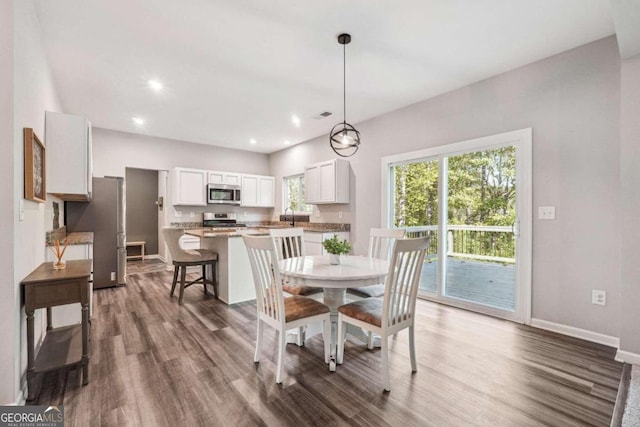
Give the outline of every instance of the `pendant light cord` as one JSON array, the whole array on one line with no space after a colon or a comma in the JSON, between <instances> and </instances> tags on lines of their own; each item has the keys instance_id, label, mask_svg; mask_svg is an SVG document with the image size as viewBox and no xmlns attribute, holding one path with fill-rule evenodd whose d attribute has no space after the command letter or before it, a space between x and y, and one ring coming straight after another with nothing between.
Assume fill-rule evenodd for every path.
<instances>
[{"instance_id":1,"label":"pendant light cord","mask_svg":"<svg viewBox=\"0 0 640 427\"><path fill-rule=\"evenodd\" d=\"M346 123L346 44L343 44L343 123Z\"/></svg>"}]
</instances>

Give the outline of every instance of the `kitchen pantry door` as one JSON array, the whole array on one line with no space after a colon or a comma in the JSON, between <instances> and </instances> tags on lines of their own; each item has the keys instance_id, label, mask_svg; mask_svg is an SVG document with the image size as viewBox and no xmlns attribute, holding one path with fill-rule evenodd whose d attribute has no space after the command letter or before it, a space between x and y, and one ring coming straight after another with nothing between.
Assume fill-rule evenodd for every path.
<instances>
[{"instance_id":1,"label":"kitchen pantry door","mask_svg":"<svg viewBox=\"0 0 640 427\"><path fill-rule=\"evenodd\" d=\"M424 263L420 286L420 296L439 302L523 323L530 323L531 313L531 128L383 158L382 162L383 192L383 224L391 228L406 228L408 237L431 236L431 244Z\"/></svg>"}]
</instances>

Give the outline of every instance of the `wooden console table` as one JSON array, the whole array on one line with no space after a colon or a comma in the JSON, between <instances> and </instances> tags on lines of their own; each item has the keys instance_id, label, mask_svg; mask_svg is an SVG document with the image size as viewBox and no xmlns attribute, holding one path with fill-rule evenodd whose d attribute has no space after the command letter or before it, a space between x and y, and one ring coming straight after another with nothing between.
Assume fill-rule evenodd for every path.
<instances>
[{"instance_id":1,"label":"wooden console table","mask_svg":"<svg viewBox=\"0 0 640 427\"><path fill-rule=\"evenodd\" d=\"M27 400L33 400L35 396L35 386L34 379L37 374L48 371L76 365L82 365L83 385L88 384L89 352L88 342L89 326L89 281L92 260L67 261L66 268L61 270L54 270L52 262L43 263L25 278L21 282L24 293L25 310L27 318L27 350L28 354L27 377L28 395ZM52 320L51 307L73 303L81 303L82 317L81 324L52 329ZM36 359L34 352L34 311L41 308L47 308L47 332Z\"/></svg>"}]
</instances>

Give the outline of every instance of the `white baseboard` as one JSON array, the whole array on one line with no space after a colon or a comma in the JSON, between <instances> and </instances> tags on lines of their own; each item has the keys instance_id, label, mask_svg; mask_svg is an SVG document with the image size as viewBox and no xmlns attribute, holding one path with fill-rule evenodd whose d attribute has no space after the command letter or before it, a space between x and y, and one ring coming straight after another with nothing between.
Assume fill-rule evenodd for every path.
<instances>
[{"instance_id":1,"label":"white baseboard","mask_svg":"<svg viewBox=\"0 0 640 427\"><path fill-rule=\"evenodd\" d=\"M570 336L605 345L617 348L619 347L619 338L598 333L586 330L565 325L539 319L531 318L531 326Z\"/></svg>"},{"instance_id":2,"label":"white baseboard","mask_svg":"<svg viewBox=\"0 0 640 427\"><path fill-rule=\"evenodd\" d=\"M623 362L631 364L640 365L640 354L626 351L618 349L615 358L616 361Z\"/></svg>"},{"instance_id":3,"label":"white baseboard","mask_svg":"<svg viewBox=\"0 0 640 427\"><path fill-rule=\"evenodd\" d=\"M15 402L1 404L4 406L24 406L26 403L27 387L26 382L25 384L20 391L19 391Z\"/></svg>"}]
</instances>

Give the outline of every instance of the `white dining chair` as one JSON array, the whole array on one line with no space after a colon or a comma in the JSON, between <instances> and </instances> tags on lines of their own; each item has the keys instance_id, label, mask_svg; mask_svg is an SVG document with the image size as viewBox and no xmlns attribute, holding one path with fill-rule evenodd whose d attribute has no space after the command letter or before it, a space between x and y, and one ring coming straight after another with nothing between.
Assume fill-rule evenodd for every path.
<instances>
[{"instance_id":1,"label":"white dining chair","mask_svg":"<svg viewBox=\"0 0 640 427\"><path fill-rule=\"evenodd\" d=\"M263 331L263 324L267 324L278 330L278 351L276 381L279 385L282 381L283 357L286 344L286 331L300 327L316 321L323 322L324 355L325 363L329 363L331 331L330 309L325 304L303 296L296 295L285 298L282 287L282 283L274 241L271 237L242 236L247 249L252 270L256 294L257 316L257 335L254 362L259 362Z\"/></svg>"},{"instance_id":2,"label":"white dining chair","mask_svg":"<svg viewBox=\"0 0 640 427\"><path fill-rule=\"evenodd\" d=\"M392 255L386 280L384 298L367 298L338 307L338 337L337 364L343 363L346 325L348 323L380 335L381 339L384 390L390 391L390 379L388 355L388 337L405 328L409 328L409 339L411 366L414 373L417 369L415 350L414 326L415 322L415 307L421 271L429 241L428 237L396 240L393 247Z\"/></svg>"},{"instance_id":3,"label":"white dining chair","mask_svg":"<svg viewBox=\"0 0 640 427\"><path fill-rule=\"evenodd\" d=\"M393 229L371 228L369 238L368 256L374 258L389 260L395 240L404 238L405 234L405 229ZM347 292L362 298L381 297L384 295L384 284L377 284L356 288L350 288Z\"/></svg>"},{"instance_id":4,"label":"white dining chair","mask_svg":"<svg viewBox=\"0 0 640 427\"><path fill-rule=\"evenodd\" d=\"M270 235L274 241L275 246L279 261L290 258L305 256L304 239L304 232L302 228L295 228L276 229L269 229ZM283 281L282 286L285 293L289 296L293 295L306 296L316 295L323 292L323 288L293 284ZM300 327L297 333L296 340L296 344L301 347L304 346L306 327Z\"/></svg>"},{"instance_id":5,"label":"white dining chair","mask_svg":"<svg viewBox=\"0 0 640 427\"><path fill-rule=\"evenodd\" d=\"M304 239L304 232L302 228L285 228L283 229L269 229L270 235L273 238L279 260L305 256ZM294 295L308 296L320 293L324 290L319 287L296 285L285 282L282 287L287 294Z\"/></svg>"}]
</instances>

